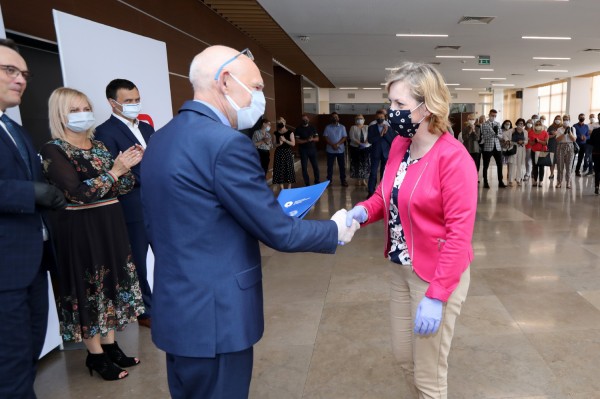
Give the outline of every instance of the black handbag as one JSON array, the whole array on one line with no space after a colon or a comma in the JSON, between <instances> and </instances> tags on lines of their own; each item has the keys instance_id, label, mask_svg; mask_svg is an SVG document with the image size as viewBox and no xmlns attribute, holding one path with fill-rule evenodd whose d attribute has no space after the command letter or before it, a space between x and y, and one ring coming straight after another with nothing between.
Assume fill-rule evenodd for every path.
<instances>
[{"instance_id":1,"label":"black handbag","mask_svg":"<svg viewBox=\"0 0 600 399\"><path fill-rule=\"evenodd\" d=\"M516 154L517 150L517 146L515 145L514 145L509 148L505 150L502 151L502 155L506 157L511 156Z\"/></svg>"},{"instance_id":2,"label":"black handbag","mask_svg":"<svg viewBox=\"0 0 600 399\"><path fill-rule=\"evenodd\" d=\"M573 142L573 144L574 154L578 154L580 149L579 145L575 142Z\"/></svg>"}]
</instances>

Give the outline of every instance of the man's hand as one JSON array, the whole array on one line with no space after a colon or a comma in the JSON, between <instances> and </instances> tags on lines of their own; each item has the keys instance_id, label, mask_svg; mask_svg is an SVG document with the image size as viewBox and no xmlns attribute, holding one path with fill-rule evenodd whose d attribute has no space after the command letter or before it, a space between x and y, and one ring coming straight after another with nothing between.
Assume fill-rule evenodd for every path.
<instances>
[{"instance_id":1,"label":"man's hand","mask_svg":"<svg viewBox=\"0 0 600 399\"><path fill-rule=\"evenodd\" d=\"M66 206L66 202L65 198L63 194L59 189L52 185L46 183L40 182L33 182L34 186L34 192L36 205L45 208L55 210L64 209Z\"/></svg>"},{"instance_id":2,"label":"man's hand","mask_svg":"<svg viewBox=\"0 0 600 399\"><path fill-rule=\"evenodd\" d=\"M352 239L355 232L360 228L360 224L355 220L353 220L351 225L349 228L346 224L347 216L347 211L344 209L340 209L330 218L336 223L338 230L338 245L343 245L349 243Z\"/></svg>"}]
</instances>

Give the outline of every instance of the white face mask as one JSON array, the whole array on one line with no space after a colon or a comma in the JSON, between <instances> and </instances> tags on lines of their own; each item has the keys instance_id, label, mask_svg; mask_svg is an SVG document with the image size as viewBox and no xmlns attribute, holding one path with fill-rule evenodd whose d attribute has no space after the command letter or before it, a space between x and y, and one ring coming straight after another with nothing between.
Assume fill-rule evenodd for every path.
<instances>
[{"instance_id":1,"label":"white face mask","mask_svg":"<svg viewBox=\"0 0 600 399\"><path fill-rule=\"evenodd\" d=\"M119 103L115 100L113 100L116 104L122 107L122 109L121 113L125 118L132 119L136 119L139 114L140 113L142 108L141 103L131 104L121 104Z\"/></svg>"},{"instance_id":2,"label":"white face mask","mask_svg":"<svg viewBox=\"0 0 600 399\"><path fill-rule=\"evenodd\" d=\"M532 123L528 123L526 124L527 128L531 128L533 126Z\"/></svg>"},{"instance_id":3,"label":"white face mask","mask_svg":"<svg viewBox=\"0 0 600 399\"><path fill-rule=\"evenodd\" d=\"M505 130L511 129L510 128L510 124L504 124L504 126L503 126Z\"/></svg>"},{"instance_id":4,"label":"white face mask","mask_svg":"<svg viewBox=\"0 0 600 399\"><path fill-rule=\"evenodd\" d=\"M490 116L489 119L490 122L494 122L496 118L495 116Z\"/></svg>"},{"instance_id":5,"label":"white face mask","mask_svg":"<svg viewBox=\"0 0 600 399\"><path fill-rule=\"evenodd\" d=\"M68 117L68 121L66 127L71 131L76 133L80 133L88 131L94 124L95 120L94 116L92 112L77 112L73 113L69 113L67 117Z\"/></svg>"},{"instance_id":6,"label":"white face mask","mask_svg":"<svg viewBox=\"0 0 600 399\"><path fill-rule=\"evenodd\" d=\"M475 120L468 120L468 124L472 126L475 124Z\"/></svg>"},{"instance_id":7,"label":"white face mask","mask_svg":"<svg viewBox=\"0 0 600 399\"><path fill-rule=\"evenodd\" d=\"M554 122L554 124L559 125L561 124L561 120L559 119L555 119Z\"/></svg>"},{"instance_id":8,"label":"white face mask","mask_svg":"<svg viewBox=\"0 0 600 399\"><path fill-rule=\"evenodd\" d=\"M570 126L570 122L569 120L565 120L564 122L563 120L563 125L567 127Z\"/></svg>"},{"instance_id":9,"label":"white face mask","mask_svg":"<svg viewBox=\"0 0 600 399\"><path fill-rule=\"evenodd\" d=\"M270 125L269 127L268 125L265 129L266 132L269 132L271 129Z\"/></svg>"},{"instance_id":10,"label":"white face mask","mask_svg":"<svg viewBox=\"0 0 600 399\"><path fill-rule=\"evenodd\" d=\"M597 122L596 118L590 118L590 123L593 124Z\"/></svg>"},{"instance_id":11,"label":"white face mask","mask_svg":"<svg viewBox=\"0 0 600 399\"><path fill-rule=\"evenodd\" d=\"M240 130L251 128L264 113L266 104L264 93L261 91L251 90L243 83L232 74L229 75L247 91L252 95L251 102L249 106L243 108L239 107L229 95L225 95L225 97L237 113L237 129Z\"/></svg>"},{"instance_id":12,"label":"white face mask","mask_svg":"<svg viewBox=\"0 0 600 399\"><path fill-rule=\"evenodd\" d=\"M364 123L364 119L357 119L356 122L357 125L362 125Z\"/></svg>"}]
</instances>

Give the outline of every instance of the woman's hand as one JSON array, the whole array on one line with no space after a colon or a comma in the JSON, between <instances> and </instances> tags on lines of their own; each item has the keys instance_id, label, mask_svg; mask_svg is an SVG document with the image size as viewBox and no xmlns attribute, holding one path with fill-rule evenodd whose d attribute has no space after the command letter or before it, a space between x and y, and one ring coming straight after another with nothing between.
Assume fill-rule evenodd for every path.
<instances>
[{"instance_id":1,"label":"woman's hand","mask_svg":"<svg viewBox=\"0 0 600 399\"><path fill-rule=\"evenodd\" d=\"M126 173L134 166L138 164L141 160L143 156L144 151L142 147L138 145L134 145L126 150L125 152L120 152L116 158L114 162L113 167L110 172L119 177Z\"/></svg>"}]
</instances>

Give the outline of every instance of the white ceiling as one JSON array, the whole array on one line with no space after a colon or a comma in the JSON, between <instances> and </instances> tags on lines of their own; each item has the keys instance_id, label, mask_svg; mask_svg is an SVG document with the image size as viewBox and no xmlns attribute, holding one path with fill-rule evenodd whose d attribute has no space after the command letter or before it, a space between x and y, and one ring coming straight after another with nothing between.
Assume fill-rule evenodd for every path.
<instances>
[{"instance_id":1,"label":"white ceiling","mask_svg":"<svg viewBox=\"0 0 600 399\"><path fill-rule=\"evenodd\" d=\"M564 1L542 0L288 0L258 0L265 10L271 15L317 66L337 87L380 87L388 73L384 68L396 66L403 61L442 62L438 67L448 83L460 83L458 87L478 89L489 87L490 82L480 77L507 78L496 82L514 84L516 89L566 78L600 71L600 53L583 53L586 48L600 48L600 0L576 0ZM491 55L491 66L479 66L476 60L436 59L435 55ZM457 22L464 16L491 16L496 18L488 25L462 25ZM448 38L409 38L395 37L396 33L420 33L449 34ZM523 40L520 36L570 36L573 40ZM549 61L532 60L533 56L542 57L571 57L571 60ZM495 72L464 72L461 68L493 68ZM461 46L460 50L434 50L437 45L450 45ZM568 73L541 73L536 69L567 69ZM299 36L310 36L309 42L300 41ZM552 67L541 67L543 63L556 65Z\"/></svg>"}]
</instances>

